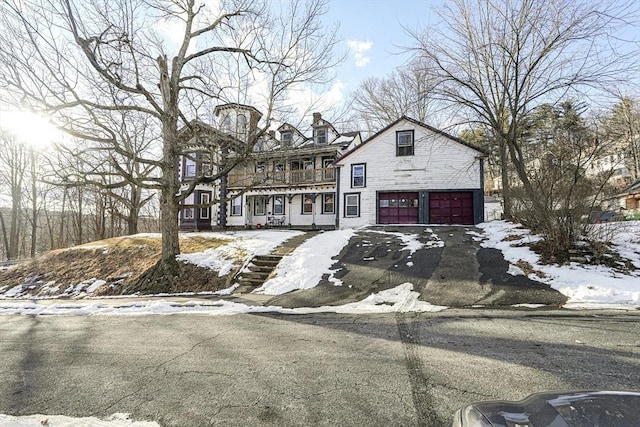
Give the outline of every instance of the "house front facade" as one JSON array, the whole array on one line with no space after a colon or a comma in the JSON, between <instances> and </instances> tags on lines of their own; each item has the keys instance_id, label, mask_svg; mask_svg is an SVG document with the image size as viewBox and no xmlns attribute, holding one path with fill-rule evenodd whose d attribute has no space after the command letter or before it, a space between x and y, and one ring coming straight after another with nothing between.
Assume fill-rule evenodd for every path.
<instances>
[{"instance_id":1,"label":"house front facade","mask_svg":"<svg viewBox=\"0 0 640 427\"><path fill-rule=\"evenodd\" d=\"M359 132L340 133L318 113L314 113L309 137L292 125L285 123L258 140L251 155L237 165L219 181L199 183L185 201L180 216L180 230L208 230L218 227L254 228L271 227L319 228L327 229L356 227L373 224L475 224L483 221L482 160L484 154L480 149L408 117L403 117L362 143ZM220 107L217 112L223 114L220 127L203 128L213 139L228 135L241 139L238 130L250 133L260 113L250 107L233 104ZM196 152L182 158L180 172L182 181L186 186L192 177L214 169L206 164L207 158L216 155ZM224 202L211 204L216 199Z\"/></svg>"},{"instance_id":2,"label":"house front facade","mask_svg":"<svg viewBox=\"0 0 640 427\"><path fill-rule=\"evenodd\" d=\"M483 221L484 213L483 190L483 160L485 153L478 148L450 135L408 117L403 117L377 133L357 147L343 155L335 164L339 171L338 192L339 207L336 220L340 228L349 228L372 224L476 224Z\"/></svg>"}]
</instances>

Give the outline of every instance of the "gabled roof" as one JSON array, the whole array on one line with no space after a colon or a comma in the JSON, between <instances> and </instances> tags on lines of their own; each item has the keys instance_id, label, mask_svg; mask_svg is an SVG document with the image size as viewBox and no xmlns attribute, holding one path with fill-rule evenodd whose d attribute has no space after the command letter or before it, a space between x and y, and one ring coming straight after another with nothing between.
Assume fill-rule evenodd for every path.
<instances>
[{"instance_id":1,"label":"gabled roof","mask_svg":"<svg viewBox=\"0 0 640 427\"><path fill-rule=\"evenodd\" d=\"M407 116L402 116L379 131L348 152L338 159L336 163L340 163L345 158L361 148L371 141L375 139L380 135L404 120L426 129L432 132L445 137L453 141L463 145L476 151L484 156L488 154L485 150L439 129L433 127Z\"/></svg>"}]
</instances>

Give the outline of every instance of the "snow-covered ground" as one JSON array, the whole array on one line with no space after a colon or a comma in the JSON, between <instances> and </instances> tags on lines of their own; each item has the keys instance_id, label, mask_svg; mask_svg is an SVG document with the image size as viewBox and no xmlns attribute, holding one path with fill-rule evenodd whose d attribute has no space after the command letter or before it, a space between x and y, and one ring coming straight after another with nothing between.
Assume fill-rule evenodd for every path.
<instances>
[{"instance_id":1,"label":"snow-covered ground","mask_svg":"<svg viewBox=\"0 0 640 427\"><path fill-rule=\"evenodd\" d=\"M216 298L216 295L229 295L236 287L213 293L170 295L174 298L125 297L60 300L41 298L25 299L21 289L0 289L0 314L134 315L153 314L192 313L217 315L242 313L273 312L296 314L323 312L352 313L369 313L442 310L447 307L435 306L419 299L410 282L394 288L373 294L359 302L339 306L287 309L281 307L243 304ZM482 246L500 249L511 264L510 274L525 274L515 264L525 260L536 271L542 272L544 277L530 276L534 280L545 282L569 297L568 308L640 308L640 270L626 276L608 268L573 263L565 266L540 265L538 256L527 246L522 244L540 239L524 228L503 221L480 224L481 233L469 232ZM299 289L306 289L316 286L325 274L337 287L342 284L331 268L336 256L359 230L337 230L320 233L308 240L281 261L274 277L254 292L259 294L276 295ZM219 271L221 275L249 260L254 255L266 254L285 240L299 233L292 231L259 230L223 233L197 233L199 237L211 236L229 243L198 253L180 256L181 260ZM640 268L640 222L626 222L617 224L602 224L595 231L610 239L619 253ZM425 244L414 233L386 233L400 239L403 249L412 253L424 247L437 247L445 244L427 227L424 232L431 240ZM101 283L101 278L68 288L70 297L81 295ZM17 296L24 299L9 302ZM520 307L532 307L523 303Z\"/></svg>"},{"instance_id":2,"label":"snow-covered ground","mask_svg":"<svg viewBox=\"0 0 640 427\"><path fill-rule=\"evenodd\" d=\"M25 416L13 416L0 414L0 425L6 427L32 427L36 426L47 427L159 427L159 423L146 421L132 421L127 414L123 414L117 413L106 419L101 419L94 417L90 417L76 418L58 415L40 415L40 414Z\"/></svg>"},{"instance_id":3,"label":"snow-covered ground","mask_svg":"<svg viewBox=\"0 0 640 427\"><path fill-rule=\"evenodd\" d=\"M519 225L504 221L494 221L478 225L484 233L474 236L482 240L481 246L500 249L503 253L504 258L512 264L509 273L514 274L525 274L522 270L515 266L520 260L528 263L543 275L529 274L529 278L548 284L568 297L566 308L640 308L640 270L627 274L623 274L605 266L585 265L574 262L562 266L541 264L538 255L525 244L540 240L539 236L534 235ZM616 252L633 263L635 267L640 268L640 221L596 224L591 235L609 240Z\"/></svg>"}]
</instances>

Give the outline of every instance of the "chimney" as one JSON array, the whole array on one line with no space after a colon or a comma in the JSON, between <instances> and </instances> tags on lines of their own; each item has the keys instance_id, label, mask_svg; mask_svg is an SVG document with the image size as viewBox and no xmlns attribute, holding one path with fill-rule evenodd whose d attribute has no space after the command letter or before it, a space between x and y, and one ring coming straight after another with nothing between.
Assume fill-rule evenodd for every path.
<instances>
[{"instance_id":1,"label":"chimney","mask_svg":"<svg viewBox=\"0 0 640 427\"><path fill-rule=\"evenodd\" d=\"M268 132L269 136L270 136L275 139L275 130L269 130Z\"/></svg>"},{"instance_id":2,"label":"chimney","mask_svg":"<svg viewBox=\"0 0 640 427\"><path fill-rule=\"evenodd\" d=\"M321 113L317 112L314 112L313 115L313 121L312 126L314 125L321 120L322 116L321 117Z\"/></svg>"}]
</instances>

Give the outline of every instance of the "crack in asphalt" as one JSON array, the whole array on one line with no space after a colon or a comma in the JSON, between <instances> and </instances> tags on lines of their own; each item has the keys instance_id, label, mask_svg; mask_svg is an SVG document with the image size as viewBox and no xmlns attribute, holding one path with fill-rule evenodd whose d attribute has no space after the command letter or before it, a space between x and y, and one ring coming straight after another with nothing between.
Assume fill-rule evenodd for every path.
<instances>
[{"instance_id":1,"label":"crack in asphalt","mask_svg":"<svg viewBox=\"0 0 640 427\"><path fill-rule=\"evenodd\" d=\"M204 343L215 339L227 331L223 331L215 335L204 339L196 343L189 349L180 353L173 357L159 364L147 366L143 368L144 370L151 369L151 373L143 375L140 379L142 381L145 377L149 377L149 381L146 381L139 387L132 392L120 397L101 410L92 412L92 417L108 411L119 403L138 394L147 387L148 387L150 380L160 375L166 374L166 365L190 353L196 348ZM158 372L161 368L165 372Z\"/></svg>"},{"instance_id":2,"label":"crack in asphalt","mask_svg":"<svg viewBox=\"0 0 640 427\"><path fill-rule=\"evenodd\" d=\"M411 386L412 398L417 415L419 426L432 427L445 426L446 424L438 415L434 407L434 400L431 393L432 385L429 378L426 373L426 369L419 355L418 346L420 332L418 324L411 320L412 315L401 313L397 313L396 318L400 338L402 343L410 382Z\"/></svg>"}]
</instances>

